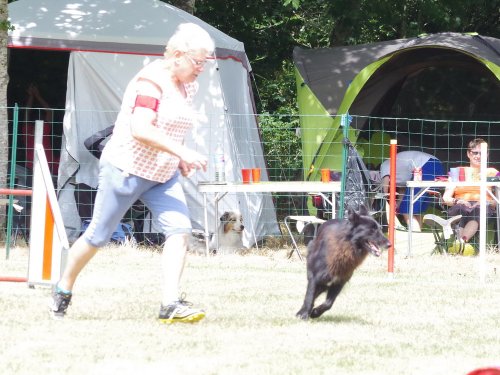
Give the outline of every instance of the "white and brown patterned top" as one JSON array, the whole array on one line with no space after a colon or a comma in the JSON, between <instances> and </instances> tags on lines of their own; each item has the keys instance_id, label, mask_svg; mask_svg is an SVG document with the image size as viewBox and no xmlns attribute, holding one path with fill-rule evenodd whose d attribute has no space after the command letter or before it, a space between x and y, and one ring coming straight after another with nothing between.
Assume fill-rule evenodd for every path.
<instances>
[{"instance_id":1,"label":"white and brown patterned top","mask_svg":"<svg viewBox=\"0 0 500 375\"><path fill-rule=\"evenodd\" d=\"M111 163L125 172L153 181L164 182L171 178L178 168L179 158L171 153L164 152L140 142L132 136L130 123L136 98L139 93L137 89L137 83L139 79L145 79L153 82L158 85L161 90L161 96L157 113L156 126L162 130L165 136L182 145L187 131L191 129L195 118L195 114L191 107L192 99L198 88L198 82L184 84L186 97L181 96L170 79L170 74L166 74L161 60L156 60L145 67L131 80L126 89L112 136L103 151L103 157Z\"/></svg>"}]
</instances>

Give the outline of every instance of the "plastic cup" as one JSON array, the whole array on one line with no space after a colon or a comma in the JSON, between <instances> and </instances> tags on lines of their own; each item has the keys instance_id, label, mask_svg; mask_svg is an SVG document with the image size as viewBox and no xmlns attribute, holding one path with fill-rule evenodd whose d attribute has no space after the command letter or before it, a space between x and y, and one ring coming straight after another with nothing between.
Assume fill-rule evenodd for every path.
<instances>
[{"instance_id":1,"label":"plastic cup","mask_svg":"<svg viewBox=\"0 0 500 375\"><path fill-rule=\"evenodd\" d=\"M321 169L321 181L324 182L330 182L330 169Z\"/></svg>"},{"instance_id":2,"label":"plastic cup","mask_svg":"<svg viewBox=\"0 0 500 375\"><path fill-rule=\"evenodd\" d=\"M243 184L249 184L251 181L252 173L252 169L242 169L241 172L242 176L242 180Z\"/></svg>"},{"instance_id":3,"label":"plastic cup","mask_svg":"<svg viewBox=\"0 0 500 375\"><path fill-rule=\"evenodd\" d=\"M252 168L252 177L253 183L258 183L260 182L261 174L261 169L259 168Z\"/></svg>"},{"instance_id":4,"label":"plastic cup","mask_svg":"<svg viewBox=\"0 0 500 375\"><path fill-rule=\"evenodd\" d=\"M474 176L473 175L474 169L470 167L465 167L465 181L466 181L470 182L474 180Z\"/></svg>"},{"instance_id":5,"label":"plastic cup","mask_svg":"<svg viewBox=\"0 0 500 375\"><path fill-rule=\"evenodd\" d=\"M473 170L472 173L472 181L480 181L480 170L476 168L470 168Z\"/></svg>"},{"instance_id":6,"label":"plastic cup","mask_svg":"<svg viewBox=\"0 0 500 375\"><path fill-rule=\"evenodd\" d=\"M465 169L464 167L460 167L459 170L459 181L463 182L464 180L465 182Z\"/></svg>"},{"instance_id":7,"label":"plastic cup","mask_svg":"<svg viewBox=\"0 0 500 375\"><path fill-rule=\"evenodd\" d=\"M459 180L459 168L450 168L449 176L451 181L454 182L458 182Z\"/></svg>"}]
</instances>

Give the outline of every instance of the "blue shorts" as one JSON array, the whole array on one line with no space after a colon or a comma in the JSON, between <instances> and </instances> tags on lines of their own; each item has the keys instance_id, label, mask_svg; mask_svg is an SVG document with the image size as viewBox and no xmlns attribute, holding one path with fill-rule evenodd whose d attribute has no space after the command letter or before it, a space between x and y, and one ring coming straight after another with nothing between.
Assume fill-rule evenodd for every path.
<instances>
[{"instance_id":1,"label":"blue shorts","mask_svg":"<svg viewBox=\"0 0 500 375\"><path fill-rule=\"evenodd\" d=\"M191 224L189 212L182 187L178 179L179 174L177 171L172 178L164 183L152 181L133 175L127 174L101 157L99 168L99 185L95 200L92 220L83 235L87 242L96 248L107 244L118 224L128 210L136 200L140 199L151 211L155 226L167 237L174 234L185 233L191 233Z\"/></svg>"},{"instance_id":2,"label":"blue shorts","mask_svg":"<svg viewBox=\"0 0 500 375\"><path fill-rule=\"evenodd\" d=\"M438 159L431 158L422 167L422 181L434 181L437 176L442 176L444 172L442 164ZM413 214L419 214L425 212L430 203L433 199L426 192L414 203L413 208ZM399 213L404 214L409 214L410 189L406 188L405 194L402 199L401 203L399 207ZM414 194L416 195L420 190L420 188L414 188Z\"/></svg>"}]
</instances>

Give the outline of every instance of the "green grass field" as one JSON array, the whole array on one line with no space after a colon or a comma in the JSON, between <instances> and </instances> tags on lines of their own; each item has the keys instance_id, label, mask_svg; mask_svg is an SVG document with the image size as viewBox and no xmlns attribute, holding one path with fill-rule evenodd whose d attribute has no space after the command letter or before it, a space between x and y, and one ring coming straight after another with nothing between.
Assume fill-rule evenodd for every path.
<instances>
[{"instance_id":1,"label":"green grass field","mask_svg":"<svg viewBox=\"0 0 500 375\"><path fill-rule=\"evenodd\" d=\"M160 298L160 253L126 247L110 247L101 251L83 272L77 283L67 317L62 321L52 321L47 311L50 289L38 286L31 290L25 283L0 282L0 374L381 374L466 374L473 369L500 364L500 254L487 253L486 283L479 282L479 258L419 255L409 259L396 255L394 279L389 278L387 272L387 252L380 258L368 257L338 298L332 309L316 320L304 322L295 318L295 313L301 307L306 285L305 264L294 257L286 259L288 249L262 251L241 256L209 257L190 255L183 279L183 288L188 300L207 309L207 318L194 325L162 325L156 321ZM0 259L0 276L25 276L27 271L26 249L11 249L10 259Z\"/></svg>"}]
</instances>

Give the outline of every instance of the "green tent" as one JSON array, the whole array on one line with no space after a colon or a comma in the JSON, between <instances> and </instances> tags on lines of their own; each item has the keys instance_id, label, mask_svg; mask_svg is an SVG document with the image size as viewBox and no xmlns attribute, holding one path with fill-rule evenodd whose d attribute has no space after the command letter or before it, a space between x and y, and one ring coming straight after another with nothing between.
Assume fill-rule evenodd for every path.
<instances>
[{"instance_id":1,"label":"green tent","mask_svg":"<svg viewBox=\"0 0 500 375\"><path fill-rule=\"evenodd\" d=\"M349 139L356 143L362 129L370 118L388 116L402 89L415 89L409 82L422 74L444 67L458 69L468 77L480 77L483 89L487 87L488 94L475 92L472 86L465 88L466 94L461 93L455 97L466 96L464 102L478 104L468 109L467 118L484 119L485 112L490 116L488 120L497 122L500 118L500 110L490 108L497 108L500 95L500 40L475 34L441 33L412 38L380 42L372 44L316 49L295 48L293 52L297 84L297 94L300 117L303 152L304 178L317 181L320 168L342 169L342 148L343 130L341 126L341 115L348 113L355 117L349 129ZM380 133L376 136L384 142L370 149L369 156L364 150L365 162L376 164L388 155L388 137ZM370 143L370 139L360 139L358 145ZM458 89L462 82L452 82ZM489 105L485 111L484 103Z\"/></svg>"}]
</instances>

